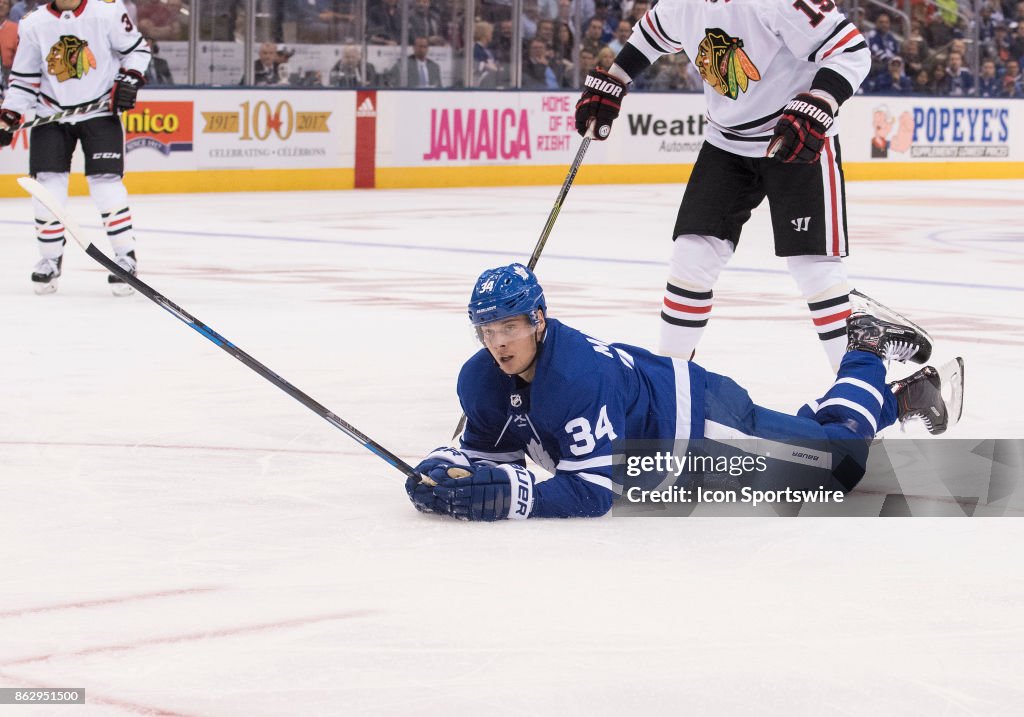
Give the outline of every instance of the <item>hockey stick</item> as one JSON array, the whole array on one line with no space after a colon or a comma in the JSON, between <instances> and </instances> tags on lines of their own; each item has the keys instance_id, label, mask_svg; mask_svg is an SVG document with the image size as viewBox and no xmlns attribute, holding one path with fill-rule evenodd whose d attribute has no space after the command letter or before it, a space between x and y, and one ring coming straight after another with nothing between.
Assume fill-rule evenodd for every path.
<instances>
[{"instance_id":1,"label":"hockey stick","mask_svg":"<svg viewBox=\"0 0 1024 717\"><path fill-rule=\"evenodd\" d=\"M84 234L73 218L68 215L50 192L34 179L24 177L16 180L26 191L43 204L64 227L65 233L80 245L88 255L126 283L251 369L394 467L409 477L418 475L411 466L340 418L335 414L200 321L111 260L91 242L84 238Z\"/></svg>"},{"instance_id":2,"label":"hockey stick","mask_svg":"<svg viewBox=\"0 0 1024 717\"><path fill-rule=\"evenodd\" d=\"M86 114L110 106L110 97L96 100L89 104L61 111L49 116L36 118L19 126L17 130L27 129L59 121L68 117L77 115Z\"/></svg>"},{"instance_id":3,"label":"hockey stick","mask_svg":"<svg viewBox=\"0 0 1024 717\"><path fill-rule=\"evenodd\" d=\"M593 137L593 124L591 124L582 141L561 188L528 262L527 266L531 271L535 269L561 208L574 180ZM463 430L467 419L466 415L462 413L453 436L453 440L459 436Z\"/></svg>"}]
</instances>

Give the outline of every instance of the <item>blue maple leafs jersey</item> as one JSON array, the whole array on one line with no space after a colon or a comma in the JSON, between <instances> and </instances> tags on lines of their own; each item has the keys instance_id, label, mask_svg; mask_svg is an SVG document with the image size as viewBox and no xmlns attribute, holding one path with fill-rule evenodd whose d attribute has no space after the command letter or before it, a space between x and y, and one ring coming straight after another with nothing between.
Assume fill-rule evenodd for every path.
<instances>
[{"instance_id":1,"label":"blue maple leafs jersey","mask_svg":"<svg viewBox=\"0 0 1024 717\"><path fill-rule=\"evenodd\" d=\"M537 360L534 380L529 384L500 370L486 349L482 349L462 367L458 381L458 394L467 420L460 448L473 459L523 464L527 455L554 475L536 485L532 517L600 516L609 510L614 495L622 490L613 473L616 442L625 439L671 440L703 437L705 372L697 364L655 355L634 345L604 343L550 318Z\"/></svg>"}]
</instances>

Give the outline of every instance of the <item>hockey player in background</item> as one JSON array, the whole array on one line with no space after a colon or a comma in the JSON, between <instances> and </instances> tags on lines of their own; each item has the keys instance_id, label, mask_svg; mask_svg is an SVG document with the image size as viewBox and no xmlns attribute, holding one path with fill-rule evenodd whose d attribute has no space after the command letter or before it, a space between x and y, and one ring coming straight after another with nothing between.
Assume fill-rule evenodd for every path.
<instances>
[{"instance_id":1,"label":"hockey player in background","mask_svg":"<svg viewBox=\"0 0 1024 717\"><path fill-rule=\"evenodd\" d=\"M743 438L767 439L775 443L766 464L787 479L810 454L826 470L815 473L814 480L848 492L863 477L870 439L880 430L898 421L923 418L931 433L941 433L958 418L962 401L962 361L956 360L957 374L945 389L951 396L948 410L938 370L930 366L887 386L883 358L924 364L933 350L928 336L915 325L856 294L875 315L858 311L849 318L849 342L835 381L822 398L803 406L795 417L755 405L745 390L727 377L714 374L687 360L658 356L636 346L603 343L549 317L543 290L532 273L519 263L485 271L476 283L467 309L483 348L465 363L458 378L458 395L467 419L459 448L438 448L415 468L428 480L409 479L405 488L417 509L472 520L538 517L600 516L608 511L622 486L612 468L620 440L715 440ZM554 474L540 483L525 466L525 455Z\"/></svg>"},{"instance_id":2,"label":"hockey player in background","mask_svg":"<svg viewBox=\"0 0 1024 717\"><path fill-rule=\"evenodd\" d=\"M91 196L99 210L118 265L134 274L137 266L131 215L124 183L124 134L118 113L133 108L150 59L150 51L120 0L56 0L31 12L19 24L20 41L12 69L8 91L0 109L0 147L9 145L26 112L34 111L38 118L85 106L109 96L109 103L96 110L30 129L29 173L58 198L66 202L72 153L80 141L85 158L85 173ZM36 234L41 257L31 276L37 294L51 293L57 289L65 240L63 224L34 199ZM107 278L115 295L129 295L133 289L112 274Z\"/></svg>"},{"instance_id":3,"label":"hockey player in background","mask_svg":"<svg viewBox=\"0 0 1024 717\"><path fill-rule=\"evenodd\" d=\"M851 314L847 273L841 260L848 252L844 183L836 121L839 107L853 95L870 70L871 57L865 41L855 26L836 10L832 0L662 0L634 25L632 34L609 71L591 70L576 108L576 128L582 134L595 122L595 139L606 139L631 81L661 56L683 51L694 61L704 81L708 120L705 139L684 194L673 233L674 244L661 314L660 353L678 358L690 358L711 315L714 283L736 249L743 225L766 196L770 206L776 255L787 259L789 270L807 303L815 330L835 371L846 349L846 318Z\"/></svg>"}]
</instances>

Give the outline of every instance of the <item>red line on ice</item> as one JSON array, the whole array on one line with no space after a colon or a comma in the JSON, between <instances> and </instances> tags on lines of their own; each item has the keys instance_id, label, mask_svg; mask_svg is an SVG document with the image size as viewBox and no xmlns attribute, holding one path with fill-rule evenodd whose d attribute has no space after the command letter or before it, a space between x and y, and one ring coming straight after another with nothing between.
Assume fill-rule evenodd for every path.
<instances>
[{"instance_id":1,"label":"red line on ice","mask_svg":"<svg viewBox=\"0 0 1024 717\"><path fill-rule=\"evenodd\" d=\"M221 589L216 587L196 587L136 594L123 596L33 607L0 612L0 619L16 617L32 614L70 609L98 607L129 602L170 597L215 591Z\"/></svg>"},{"instance_id":2,"label":"red line on ice","mask_svg":"<svg viewBox=\"0 0 1024 717\"><path fill-rule=\"evenodd\" d=\"M83 688L86 692L86 704L104 704L136 713L146 715L157 715L165 717L190 717L187 713L168 710L158 707L123 700L99 694L90 688ZM30 680L7 673L0 672L0 677L6 681L17 685L39 689L57 689L55 685L41 682L37 680Z\"/></svg>"},{"instance_id":3,"label":"red line on ice","mask_svg":"<svg viewBox=\"0 0 1024 717\"><path fill-rule=\"evenodd\" d=\"M330 621L350 619L372 615L376 611L358 610L252 625L247 625L192 633L146 638L131 642L97 646L63 653L59 652L6 660L0 663L0 668L58 659L70 658L137 649L153 646L234 636L298 627Z\"/></svg>"}]
</instances>

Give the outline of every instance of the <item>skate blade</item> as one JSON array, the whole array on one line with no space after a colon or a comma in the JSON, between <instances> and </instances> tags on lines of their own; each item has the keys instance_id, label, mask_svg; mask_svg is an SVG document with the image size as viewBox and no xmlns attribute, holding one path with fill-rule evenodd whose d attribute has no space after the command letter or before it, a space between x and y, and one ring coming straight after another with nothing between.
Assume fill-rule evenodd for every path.
<instances>
[{"instance_id":1,"label":"skate blade","mask_svg":"<svg viewBox=\"0 0 1024 717\"><path fill-rule=\"evenodd\" d=\"M869 297L855 289L849 291L851 308L854 313L865 312L885 321L893 323L909 325L924 336L933 347L935 342L927 331L914 322L909 320L897 312Z\"/></svg>"},{"instance_id":2,"label":"skate blade","mask_svg":"<svg viewBox=\"0 0 1024 717\"><path fill-rule=\"evenodd\" d=\"M941 383L940 389L946 404L948 419L947 430L957 424L962 414L964 390L964 362L961 357L957 357L937 369Z\"/></svg>"},{"instance_id":3,"label":"skate blade","mask_svg":"<svg viewBox=\"0 0 1024 717\"><path fill-rule=\"evenodd\" d=\"M36 295L47 295L55 293L57 290L57 280L55 279L48 282L33 282L33 288Z\"/></svg>"},{"instance_id":4,"label":"skate blade","mask_svg":"<svg viewBox=\"0 0 1024 717\"><path fill-rule=\"evenodd\" d=\"M132 295L136 292L133 287L126 283L116 283L110 285L112 294L117 297L127 297Z\"/></svg>"}]
</instances>

